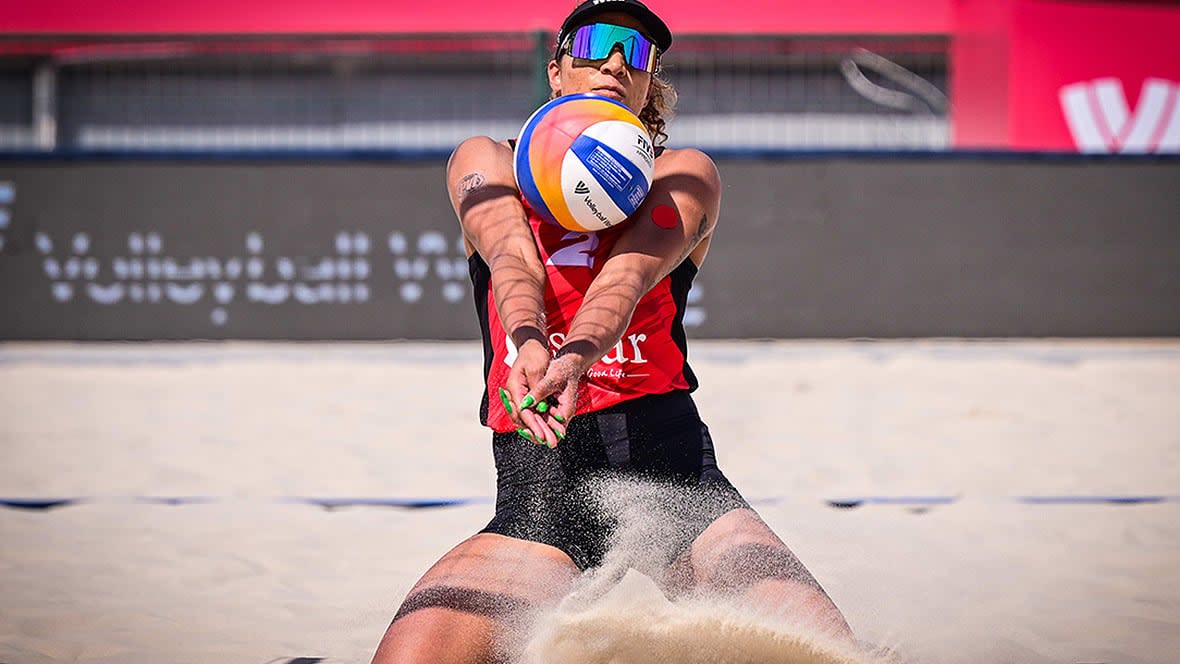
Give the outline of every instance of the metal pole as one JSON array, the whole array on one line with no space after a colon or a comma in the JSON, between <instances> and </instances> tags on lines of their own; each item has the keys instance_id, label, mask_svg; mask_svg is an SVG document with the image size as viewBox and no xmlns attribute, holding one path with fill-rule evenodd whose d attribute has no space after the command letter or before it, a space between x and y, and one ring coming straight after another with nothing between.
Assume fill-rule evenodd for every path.
<instances>
[{"instance_id":1,"label":"metal pole","mask_svg":"<svg viewBox=\"0 0 1180 664\"><path fill-rule=\"evenodd\" d=\"M33 75L33 98L32 131L35 148L47 151L55 150L57 145L57 67L53 62L47 61L37 65Z\"/></svg>"}]
</instances>

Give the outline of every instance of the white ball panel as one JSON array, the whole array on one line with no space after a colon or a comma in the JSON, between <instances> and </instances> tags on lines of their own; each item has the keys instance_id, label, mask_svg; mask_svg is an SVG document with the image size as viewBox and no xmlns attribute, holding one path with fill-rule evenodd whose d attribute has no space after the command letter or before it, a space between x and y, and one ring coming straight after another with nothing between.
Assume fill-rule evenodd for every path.
<instances>
[{"instance_id":1,"label":"white ball panel","mask_svg":"<svg viewBox=\"0 0 1180 664\"><path fill-rule=\"evenodd\" d=\"M644 174L650 187L654 161L653 147L646 131L628 122L613 120L595 123L584 130L582 135L594 138L624 156Z\"/></svg>"},{"instance_id":2,"label":"white ball panel","mask_svg":"<svg viewBox=\"0 0 1180 664\"><path fill-rule=\"evenodd\" d=\"M579 225L589 230L601 230L622 222L629 216L616 206L608 193L584 164L570 150L562 161L562 192L568 209Z\"/></svg>"}]
</instances>

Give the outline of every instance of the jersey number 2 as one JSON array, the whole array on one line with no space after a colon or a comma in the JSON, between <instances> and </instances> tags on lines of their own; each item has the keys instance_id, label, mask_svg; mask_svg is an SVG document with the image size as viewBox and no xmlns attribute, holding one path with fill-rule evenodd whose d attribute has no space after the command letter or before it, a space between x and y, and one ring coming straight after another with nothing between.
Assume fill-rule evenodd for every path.
<instances>
[{"instance_id":1,"label":"jersey number 2","mask_svg":"<svg viewBox=\"0 0 1180 664\"><path fill-rule=\"evenodd\" d=\"M592 269L594 260L593 252L598 248L599 238L593 233L588 234L575 232L571 232L562 237L563 242L577 239L578 241L572 244L560 247L549 257L547 264L560 267L581 267Z\"/></svg>"}]
</instances>

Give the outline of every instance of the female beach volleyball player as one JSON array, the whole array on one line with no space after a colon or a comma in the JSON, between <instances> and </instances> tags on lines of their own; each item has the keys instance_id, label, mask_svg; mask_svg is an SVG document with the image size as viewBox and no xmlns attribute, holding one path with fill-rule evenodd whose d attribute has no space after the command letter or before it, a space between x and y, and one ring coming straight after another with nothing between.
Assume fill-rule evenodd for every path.
<instances>
[{"instance_id":1,"label":"female beach volleyball player","mask_svg":"<svg viewBox=\"0 0 1180 664\"><path fill-rule=\"evenodd\" d=\"M379 645L373 661L382 664L417 662L433 664L512 661L511 634L529 610L558 602L581 572L599 566L610 544L614 522L584 488L588 481L605 476L634 477L668 489L677 512L677 533L667 546L663 584L668 595L697 591L722 593L769 613L786 612L829 635L851 637L844 618L806 568L755 513L717 467L711 438L690 396L697 382L687 363L682 317L690 285L706 256L719 213L721 182L713 161L697 149L663 149L665 120L676 98L670 85L655 76L660 56L673 39L663 20L637 0L586 0L562 23L548 77L553 96L590 92L618 100L638 114L657 146L652 189L629 222L594 234L578 234L540 220L524 203L513 176L513 142L475 136L456 147L447 167L447 186L465 238L484 344L486 385L480 420L490 427L498 480L495 514L488 526L444 555L410 590Z\"/></svg>"}]
</instances>

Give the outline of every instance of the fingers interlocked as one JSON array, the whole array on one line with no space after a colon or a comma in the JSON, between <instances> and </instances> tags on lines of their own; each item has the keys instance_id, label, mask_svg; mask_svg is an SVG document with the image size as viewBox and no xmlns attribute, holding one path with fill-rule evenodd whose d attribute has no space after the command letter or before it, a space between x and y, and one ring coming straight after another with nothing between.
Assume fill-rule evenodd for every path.
<instances>
[{"instance_id":1,"label":"fingers interlocked","mask_svg":"<svg viewBox=\"0 0 1180 664\"><path fill-rule=\"evenodd\" d=\"M527 393L514 408L512 397L508 390L500 388L500 398L507 412L522 426L516 430L520 436L531 443L543 445L552 449L565 438L568 417L561 413L560 402L548 396L539 399L532 393Z\"/></svg>"}]
</instances>

